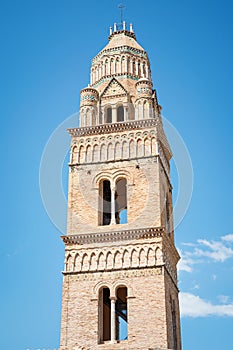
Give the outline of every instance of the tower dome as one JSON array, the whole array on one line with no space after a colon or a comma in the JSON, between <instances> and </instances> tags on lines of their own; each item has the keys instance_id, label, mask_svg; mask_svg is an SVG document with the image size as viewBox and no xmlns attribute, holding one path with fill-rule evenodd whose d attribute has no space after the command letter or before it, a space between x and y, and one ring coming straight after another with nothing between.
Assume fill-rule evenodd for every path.
<instances>
[{"instance_id":1,"label":"tower dome","mask_svg":"<svg viewBox=\"0 0 233 350\"><path fill-rule=\"evenodd\" d=\"M92 59L91 74L91 86L95 87L99 90L104 89L107 81L113 77L116 77L121 80L123 84L127 85L127 80L137 80L141 78L147 78L151 80L151 76L149 59L146 51L138 43L131 24L128 31L125 23L123 21L123 29L119 30L118 29L116 24L114 24L113 31L111 27L110 30L109 43Z\"/></svg>"},{"instance_id":2,"label":"tower dome","mask_svg":"<svg viewBox=\"0 0 233 350\"><path fill-rule=\"evenodd\" d=\"M150 64L147 52L137 41L132 24L127 28L126 22L122 22L120 29L116 23L110 29L109 41L105 47L92 59L91 72L90 87L86 88L81 91L80 115L80 126L90 126L109 123L126 122L126 121L155 118L158 113L156 93L152 88Z\"/></svg>"}]
</instances>

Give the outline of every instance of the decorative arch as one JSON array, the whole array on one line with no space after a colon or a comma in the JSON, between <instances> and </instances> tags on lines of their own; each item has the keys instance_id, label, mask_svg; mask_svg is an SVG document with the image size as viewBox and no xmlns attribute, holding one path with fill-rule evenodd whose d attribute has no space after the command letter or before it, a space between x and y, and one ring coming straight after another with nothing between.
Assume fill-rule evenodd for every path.
<instances>
[{"instance_id":1,"label":"decorative arch","mask_svg":"<svg viewBox=\"0 0 233 350\"><path fill-rule=\"evenodd\" d=\"M87 145L86 150L86 161L87 163L91 163L92 161L92 154L91 145L89 145L91 144Z\"/></svg>"},{"instance_id":2,"label":"decorative arch","mask_svg":"<svg viewBox=\"0 0 233 350\"><path fill-rule=\"evenodd\" d=\"M78 156L78 149L76 145L74 146L73 147L71 151L71 156L72 154L71 158L71 162L73 163L77 163L78 159L77 160Z\"/></svg>"},{"instance_id":3,"label":"decorative arch","mask_svg":"<svg viewBox=\"0 0 233 350\"><path fill-rule=\"evenodd\" d=\"M96 143L93 147L93 154L92 159L93 157L93 162L98 162L99 160L99 145L97 144Z\"/></svg>"},{"instance_id":4,"label":"decorative arch","mask_svg":"<svg viewBox=\"0 0 233 350\"><path fill-rule=\"evenodd\" d=\"M98 255L98 260L97 265L98 263L98 270L105 270L106 264L106 260L103 252L100 252L99 257Z\"/></svg>"},{"instance_id":5,"label":"decorative arch","mask_svg":"<svg viewBox=\"0 0 233 350\"><path fill-rule=\"evenodd\" d=\"M88 271L89 269L89 261L87 253L84 253L82 259L82 264L81 262L82 267L82 271Z\"/></svg>"},{"instance_id":6,"label":"decorative arch","mask_svg":"<svg viewBox=\"0 0 233 350\"><path fill-rule=\"evenodd\" d=\"M79 148L79 163L81 164L85 162L85 150L83 145L82 144Z\"/></svg>"},{"instance_id":7,"label":"decorative arch","mask_svg":"<svg viewBox=\"0 0 233 350\"><path fill-rule=\"evenodd\" d=\"M145 267L147 264L147 260L146 253L144 249L145 248L141 248L140 252L139 253L139 266L142 267L140 266Z\"/></svg>"},{"instance_id":8,"label":"decorative arch","mask_svg":"<svg viewBox=\"0 0 233 350\"><path fill-rule=\"evenodd\" d=\"M94 271L97 270L97 258L95 253L93 252L90 257L90 270Z\"/></svg>"},{"instance_id":9,"label":"decorative arch","mask_svg":"<svg viewBox=\"0 0 233 350\"><path fill-rule=\"evenodd\" d=\"M81 271L82 265L81 257L80 256L78 252L75 256L74 261L74 270L77 271Z\"/></svg>"}]
</instances>

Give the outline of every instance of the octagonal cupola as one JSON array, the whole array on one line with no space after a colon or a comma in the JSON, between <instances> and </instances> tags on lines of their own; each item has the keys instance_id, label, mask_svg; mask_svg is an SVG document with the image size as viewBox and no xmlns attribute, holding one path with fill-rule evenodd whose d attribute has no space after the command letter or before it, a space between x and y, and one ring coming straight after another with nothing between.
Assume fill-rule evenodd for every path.
<instances>
[{"instance_id":1,"label":"octagonal cupola","mask_svg":"<svg viewBox=\"0 0 233 350\"><path fill-rule=\"evenodd\" d=\"M91 72L91 85L99 90L103 90L105 81L113 77L117 77L121 79L132 79L136 80L144 77L150 79L151 79L150 65L147 53L140 44L136 41L136 37L131 23L128 29L124 21L119 29L116 23L110 29L109 43L96 55L92 61Z\"/></svg>"},{"instance_id":2,"label":"octagonal cupola","mask_svg":"<svg viewBox=\"0 0 233 350\"><path fill-rule=\"evenodd\" d=\"M97 110L98 112L97 106L99 95L98 91L96 89L89 87L85 87L87 88L82 89L80 93L80 126L88 126L95 125L97 124L96 120L97 116Z\"/></svg>"},{"instance_id":3,"label":"octagonal cupola","mask_svg":"<svg viewBox=\"0 0 233 350\"><path fill-rule=\"evenodd\" d=\"M146 51L137 41L132 24L128 26L123 21L120 25L114 24L110 29L109 41L105 47L93 58L91 66L91 77L89 86L81 90L80 103L80 126L85 127L94 126L102 124L108 124L155 118L159 113L156 91L152 89L152 85L150 65L149 59Z\"/></svg>"}]
</instances>

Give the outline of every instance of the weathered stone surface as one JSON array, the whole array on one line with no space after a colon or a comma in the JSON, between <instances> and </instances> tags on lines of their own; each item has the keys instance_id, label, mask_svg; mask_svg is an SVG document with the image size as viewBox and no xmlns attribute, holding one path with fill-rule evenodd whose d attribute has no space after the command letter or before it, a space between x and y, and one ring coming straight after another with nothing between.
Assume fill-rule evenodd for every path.
<instances>
[{"instance_id":1,"label":"weathered stone surface","mask_svg":"<svg viewBox=\"0 0 233 350\"><path fill-rule=\"evenodd\" d=\"M174 244L172 209L172 187L170 183L170 165L171 151L164 133L156 94L152 87L149 61L146 52L137 44L134 33L126 31L114 32L110 37L110 44L94 58L91 71L92 80L91 87L82 89L80 108L82 127L68 130L71 136L71 149L68 198L68 216L67 235L62 237L65 244L65 260L62 305L61 338L60 350L127 350L181 350L180 323L176 267L179 257ZM103 325L100 320L104 316L99 296L104 287L109 289L111 305L115 305L118 288L127 287L127 310L128 332L127 340L102 341ZM126 182L127 212L127 223L117 224L115 202L117 181L123 178ZM109 181L111 194L111 224L102 226L103 204L103 180ZM117 123L117 107L122 106L124 120ZM111 108L111 122L107 123L107 108Z\"/></svg>"}]
</instances>

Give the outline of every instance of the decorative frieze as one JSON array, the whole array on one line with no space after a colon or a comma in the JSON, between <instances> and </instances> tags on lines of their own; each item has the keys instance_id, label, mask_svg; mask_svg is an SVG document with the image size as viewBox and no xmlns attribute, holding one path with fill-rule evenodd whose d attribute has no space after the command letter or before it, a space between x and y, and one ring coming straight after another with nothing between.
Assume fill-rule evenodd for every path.
<instances>
[{"instance_id":1,"label":"decorative frieze","mask_svg":"<svg viewBox=\"0 0 233 350\"><path fill-rule=\"evenodd\" d=\"M64 272L65 275L69 275L69 280L72 281L81 281L79 280L92 281L101 280L103 277L108 280L115 280L125 278L139 277L154 276L162 275L163 273L163 266L157 266L152 268L124 270L107 272L85 273L76 273L68 274Z\"/></svg>"},{"instance_id":2,"label":"decorative frieze","mask_svg":"<svg viewBox=\"0 0 233 350\"><path fill-rule=\"evenodd\" d=\"M78 137L92 135L98 135L102 134L115 133L123 131L139 129L143 129L147 127L157 127L158 123L158 119L148 119L146 120L138 120L123 122L104 124L93 126L76 128L68 129L69 134L73 137Z\"/></svg>"},{"instance_id":3,"label":"decorative frieze","mask_svg":"<svg viewBox=\"0 0 233 350\"><path fill-rule=\"evenodd\" d=\"M102 232L86 234L68 235L61 237L66 245L81 244L100 243L107 242L111 242L124 241L134 239L147 239L156 237L160 237L164 234L165 230L162 226L157 228L149 228L130 230L119 231L107 232Z\"/></svg>"}]
</instances>

